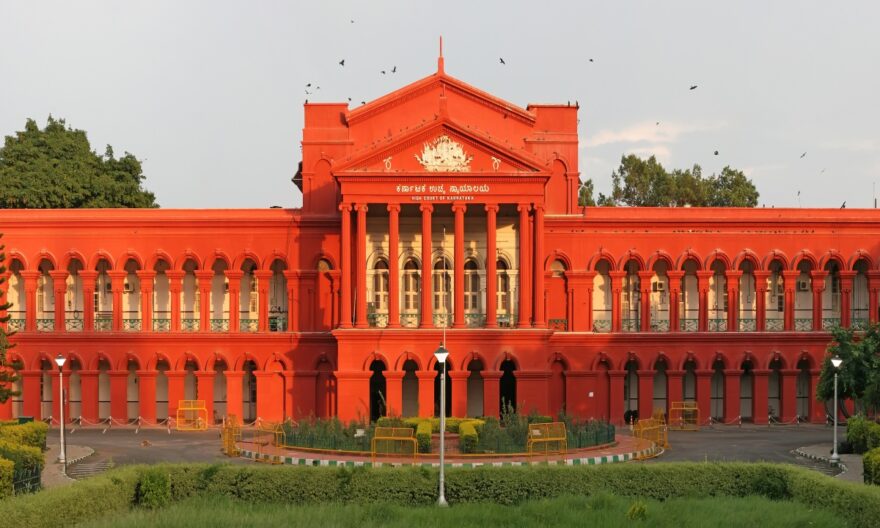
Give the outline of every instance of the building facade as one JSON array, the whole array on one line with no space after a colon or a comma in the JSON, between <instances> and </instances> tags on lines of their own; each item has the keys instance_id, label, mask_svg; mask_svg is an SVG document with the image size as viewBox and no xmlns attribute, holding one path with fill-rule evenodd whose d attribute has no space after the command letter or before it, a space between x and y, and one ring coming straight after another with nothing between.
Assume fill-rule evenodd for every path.
<instances>
[{"instance_id":1,"label":"building facade","mask_svg":"<svg viewBox=\"0 0 880 528\"><path fill-rule=\"evenodd\" d=\"M345 420L390 414L430 416L438 411L439 377L433 352L444 340L450 353L447 408L453 416L497 415L505 402L524 410L622 421L628 410L645 415L674 401L696 400L704 417L725 421L824 421L827 406L813 397L831 326L861 327L878 319L880 213L875 210L678 208L579 208L577 107L566 105L515 106L447 75L441 58L434 74L353 110L344 104L306 104L300 168L293 180L304 196L301 209L231 210L2 210L0 216L7 258L14 349L10 356L23 362L20 396L0 407L0 416L59 417L59 381L52 359L59 353L69 358L65 368L67 416L89 423L101 421L156 423L174 415L180 399L204 399L214 419L233 414L248 420L335 416Z\"/></svg>"}]
</instances>

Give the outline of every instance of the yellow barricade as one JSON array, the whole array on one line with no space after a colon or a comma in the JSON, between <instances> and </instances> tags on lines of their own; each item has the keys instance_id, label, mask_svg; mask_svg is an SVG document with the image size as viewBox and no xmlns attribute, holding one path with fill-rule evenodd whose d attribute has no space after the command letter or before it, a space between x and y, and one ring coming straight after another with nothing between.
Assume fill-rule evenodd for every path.
<instances>
[{"instance_id":1,"label":"yellow barricade","mask_svg":"<svg viewBox=\"0 0 880 528\"><path fill-rule=\"evenodd\" d=\"M696 401L683 401L681 402L671 402L669 416L669 427L673 429L682 430L695 431L699 431L700 415L700 411Z\"/></svg>"},{"instance_id":2,"label":"yellow barricade","mask_svg":"<svg viewBox=\"0 0 880 528\"><path fill-rule=\"evenodd\" d=\"M264 450L269 445L276 447L283 445L283 428L281 423L260 421L253 431L252 442L255 448L255 461L260 462L266 462L280 465L281 461L268 457Z\"/></svg>"},{"instance_id":3,"label":"yellow barricade","mask_svg":"<svg viewBox=\"0 0 880 528\"><path fill-rule=\"evenodd\" d=\"M208 426L208 418L204 400L179 400L176 416L176 428L180 431L206 430Z\"/></svg>"},{"instance_id":4,"label":"yellow barricade","mask_svg":"<svg viewBox=\"0 0 880 528\"><path fill-rule=\"evenodd\" d=\"M665 421L651 418L640 420L633 426L633 436L642 439L652 442L657 446L665 449L669 447L668 440L668 429ZM643 459L654 455L645 453L639 456L638 459Z\"/></svg>"},{"instance_id":5,"label":"yellow barricade","mask_svg":"<svg viewBox=\"0 0 880 528\"><path fill-rule=\"evenodd\" d=\"M567 436L565 422L554 422L550 423L544 423L528 424L527 450L530 455L534 455L537 447L538 454L563 454L567 453Z\"/></svg>"},{"instance_id":6,"label":"yellow barricade","mask_svg":"<svg viewBox=\"0 0 880 528\"><path fill-rule=\"evenodd\" d=\"M224 422L221 430L222 450L224 454L230 457L238 457L240 453L237 442L241 441L241 427L235 415L229 415Z\"/></svg>"},{"instance_id":7,"label":"yellow barricade","mask_svg":"<svg viewBox=\"0 0 880 528\"><path fill-rule=\"evenodd\" d=\"M388 427L376 427L371 442L371 459L375 460L377 454L388 455L411 455L414 462L417 454L417 441L414 435L414 429L407 427L402 428Z\"/></svg>"}]
</instances>

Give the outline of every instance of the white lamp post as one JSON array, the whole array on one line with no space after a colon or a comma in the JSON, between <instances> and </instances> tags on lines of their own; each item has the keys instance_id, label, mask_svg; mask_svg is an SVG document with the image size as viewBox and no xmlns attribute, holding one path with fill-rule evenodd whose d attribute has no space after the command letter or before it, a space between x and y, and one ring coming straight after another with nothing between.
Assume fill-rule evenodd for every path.
<instances>
[{"instance_id":1,"label":"white lamp post","mask_svg":"<svg viewBox=\"0 0 880 528\"><path fill-rule=\"evenodd\" d=\"M440 346L434 353L436 360L442 365L441 369L440 390L440 442L439 446L440 452L440 457L439 490L438 505L443 507L448 506L445 496L445 484L444 480L445 474L445 441L445 393L446 361L449 353L442 342Z\"/></svg>"},{"instance_id":2,"label":"white lamp post","mask_svg":"<svg viewBox=\"0 0 880 528\"><path fill-rule=\"evenodd\" d=\"M838 452L838 442L837 438L838 428L838 372L843 361L839 356L835 356L831 359L831 363L834 368L834 387L833 410L833 452L830 460L832 464L836 465L839 463L840 459Z\"/></svg>"},{"instance_id":3,"label":"white lamp post","mask_svg":"<svg viewBox=\"0 0 880 528\"><path fill-rule=\"evenodd\" d=\"M63 355L59 353L54 360L59 370L59 399L60 421L60 447L58 461L62 466L63 473L66 474L66 464L65 447L64 434L65 430L64 417L63 379L63 367L67 359Z\"/></svg>"}]
</instances>

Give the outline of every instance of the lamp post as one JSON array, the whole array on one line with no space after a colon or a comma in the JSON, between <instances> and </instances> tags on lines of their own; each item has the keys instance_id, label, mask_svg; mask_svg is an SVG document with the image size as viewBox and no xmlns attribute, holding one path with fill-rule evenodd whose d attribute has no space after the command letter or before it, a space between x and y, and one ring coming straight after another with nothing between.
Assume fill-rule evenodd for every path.
<instances>
[{"instance_id":1,"label":"lamp post","mask_svg":"<svg viewBox=\"0 0 880 528\"><path fill-rule=\"evenodd\" d=\"M62 472L66 475L66 466L65 445L64 434L65 430L64 415L63 381L63 367L67 359L63 355L59 353L54 360L59 370L59 395L60 425L60 445L58 461L62 466Z\"/></svg>"},{"instance_id":2,"label":"lamp post","mask_svg":"<svg viewBox=\"0 0 880 528\"><path fill-rule=\"evenodd\" d=\"M440 346L434 353L436 360L442 365L441 369L440 390L440 440L439 447L440 451L439 482L439 495L437 505L443 507L448 506L445 496L445 484L444 480L445 474L445 405L446 390L445 388L446 368L446 361L449 353L442 342Z\"/></svg>"},{"instance_id":3,"label":"lamp post","mask_svg":"<svg viewBox=\"0 0 880 528\"><path fill-rule=\"evenodd\" d=\"M831 363L834 368L834 387L833 410L833 451L830 460L833 465L839 464L840 458L838 452L838 442L837 438L838 430L838 372L843 361L839 356L835 356L831 359Z\"/></svg>"}]
</instances>

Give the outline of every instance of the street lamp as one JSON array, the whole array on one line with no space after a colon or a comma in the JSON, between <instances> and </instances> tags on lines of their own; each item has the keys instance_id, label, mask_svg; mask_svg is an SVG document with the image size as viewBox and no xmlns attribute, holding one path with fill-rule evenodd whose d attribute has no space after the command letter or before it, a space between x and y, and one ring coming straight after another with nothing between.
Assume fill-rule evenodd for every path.
<instances>
[{"instance_id":1,"label":"street lamp","mask_svg":"<svg viewBox=\"0 0 880 528\"><path fill-rule=\"evenodd\" d=\"M840 458L838 452L838 442L837 438L838 428L838 371L843 362L843 361L839 356L835 356L831 359L831 363L834 368L834 387L833 410L833 452L830 460L833 465L839 464Z\"/></svg>"},{"instance_id":2,"label":"street lamp","mask_svg":"<svg viewBox=\"0 0 880 528\"><path fill-rule=\"evenodd\" d=\"M64 421L64 409L63 386L63 367L66 361L66 359L60 352L54 360L59 370L59 390L60 428L60 447L58 461L62 466L62 472L66 475L66 462L65 449L64 432L65 428Z\"/></svg>"},{"instance_id":3,"label":"street lamp","mask_svg":"<svg viewBox=\"0 0 880 528\"><path fill-rule=\"evenodd\" d=\"M449 353L442 342L440 346L434 353L437 362L441 364L440 395L440 441L439 445L440 453L439 494L437 505L443 507L448 506L445 496L445 484L444 480L445 474L445 441L445 405L446 391L445 387L446 367L446 361Z\"/></svg>"}]
</instances>

